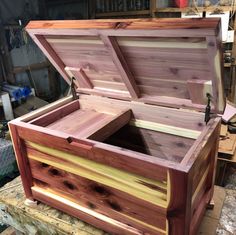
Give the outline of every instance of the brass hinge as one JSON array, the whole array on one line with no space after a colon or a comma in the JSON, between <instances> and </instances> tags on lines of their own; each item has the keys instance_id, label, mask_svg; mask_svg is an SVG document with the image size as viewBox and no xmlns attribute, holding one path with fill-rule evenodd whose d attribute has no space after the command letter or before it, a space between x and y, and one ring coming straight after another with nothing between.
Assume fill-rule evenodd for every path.
<instances>
[{"instance_id":1,"label":"brass hinge","mask_svg":"<svg viewBox=\"0 0 236 235\"><path fill-rule=\"evenodd\" d=\"M79 96L76 90L75 83L75 78L73 77L71 78L71 82L70 86L71 92L73 99L74 100L79 99Z\"/></svg>"}]
</instances>

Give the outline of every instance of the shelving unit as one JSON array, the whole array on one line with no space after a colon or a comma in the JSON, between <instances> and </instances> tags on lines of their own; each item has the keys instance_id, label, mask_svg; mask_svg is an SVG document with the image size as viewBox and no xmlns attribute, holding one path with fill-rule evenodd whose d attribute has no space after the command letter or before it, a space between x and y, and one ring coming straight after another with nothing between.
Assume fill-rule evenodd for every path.
<instances>
[{"instance_id":1,"label":"shelving unit","mask_svg":"<svg viewBox=\"0 0 236 235\"><path fill-rule=\"evenodd\" d=\"M207 7L199 7L195 8L200 12L204 12L203 11L207 12L214 11L218 9L223 11L227 11L232 10L232 7L230 6L211 6ZM179 8L169 7L167 8L156 8L156 11L154 12L187 12L194 9L194 7Z\"/></svg>"},{"instance_id":2,"label":"shelving unit","mask_svg":"<svg viewBox=\"0 0 236 235\"><path fill-rule=\"evenodd\" d=\"M97 0L95 4L94 3L95 7L94 18L118 17L123 16L133 16L137 15L142 16L140 15L149 16L153 16L157 7L156 4L156 0L135 0L131 1L119 0L112 1L106 0Z\"/></svg>"},{"instance_id":3,"label":"shelving unit","mask_svg":"<svg viewBox=\"0 0 236 235\"><path fill-rule=\"evenodd\" d=\"M102 17L106 17L121 16L127 16L140 15L138 16L143 15L148 15L150 14L150 10L141 10L139 11L134 11L118 12L112 12L100 13L96 13L96 18Z\"/></svg>"},{"instance_id":4,"label":"shelving unit","mask_svg":"<svg viewBox=\"0 0 236 235\"><path fill-rule=\"evenodd\" d=\"M4 107L3 108L4 115L5 119L9 121L14 119L14 115L13 111L12 102L17 101L14 98L10 97L10 96L7 92L1 91L0 92L0 106ZM30 96L34 96L35 98L35 91L32 87L31 90Z\"/></svg>"},{"instance_id":5,"label":"shelving unit","mask_svg":"<svg viewBox=\"0 0 236 235\"><path fill-rule=\"evenodd\" d=\"M179 8L175 7L159 8L158 5L158 1L154 0L135 0L131 1L117 0L113 1L105 0L98 0L93 2L91 0L91 3L95 9L93 18L100 18L130 16L138 16L155 17L159 13L176 13L187 12L196 9L193 7ZM232 10L232 6L210 6L208 7L197 7L196 10L202 12L206 12L218 10L227 11Z\"/></svg>"}]
</instances>

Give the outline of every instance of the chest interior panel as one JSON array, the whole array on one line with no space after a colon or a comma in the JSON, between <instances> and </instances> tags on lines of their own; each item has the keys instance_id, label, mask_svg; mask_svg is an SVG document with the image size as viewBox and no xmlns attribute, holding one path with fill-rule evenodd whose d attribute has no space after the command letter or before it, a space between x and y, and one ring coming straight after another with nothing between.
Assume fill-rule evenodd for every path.
<instances>
[{"instance_id":1,"label":"chest interior panel","mask_svg":"<svg viewBox=\"0 0 236 235\"><path fill-rule=\"evenodd\" d=\"M199 135L204 127L203 120L203 114L196 113L192 112L192 116L196 115L193 122L188 120L187 124L181 123L181 120L176 120L176 127L170 114L162 117L164 113L160 112L160 117L155 116L159 111L153 112L153 116L147 113L140 116L139 112L128 105L123 105L128 102L123 101L123 104L103 104L97 98L95 107L91 104L92 100L88 101L81 100L77 100L63 106L29 121L30 124L37 125L51 130L60 132L68 135L68 139L75 138L88 139L105 143L106 144L123 148L147 155L175 162L180 163ZM86 95L84 97L90 97Z\"/></svg>"}]
</instances>

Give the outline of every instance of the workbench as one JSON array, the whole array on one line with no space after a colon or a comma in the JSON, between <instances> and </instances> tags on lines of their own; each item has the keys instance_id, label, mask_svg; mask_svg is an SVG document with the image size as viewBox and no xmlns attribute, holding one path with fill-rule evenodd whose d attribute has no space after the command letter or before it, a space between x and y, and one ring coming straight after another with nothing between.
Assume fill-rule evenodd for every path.
<instances>
[{"instance_id":1,"label":"workbench","mask_svg":"<svg viewBox=\"0 0 236 235\"><path fill-rule=\"evenodd\" d=\"M226 125L221 125L221 131L219 145L218 155L218 159L216 171L216 184L221 186L225 186L224 185L228 176L230 172L230 167L232 167L236 162L236 134L228 132L228 126Z\"/></svg>"},{"instance_id":2,"label":"workbench","mask_svg":"<svg viewBox=\"0 0 236 235\"><path fill-rule=\"evenodd\" d=\"M0 189L0 221L14 227L15 229L28 235L42 234L45 235L51 235L55 234L60 235L64 234L69 235L103 235L108 234L92 226L77 219L41 203L30 207L24 204L25 198L20 177L18 177ZM214 235L218 225L223 204L225 197L225 191L222 187L215 186L214 201L215 204L214 209L207 210L199 230L198 235L203 234Z\"/></svg>"}]
</instances>

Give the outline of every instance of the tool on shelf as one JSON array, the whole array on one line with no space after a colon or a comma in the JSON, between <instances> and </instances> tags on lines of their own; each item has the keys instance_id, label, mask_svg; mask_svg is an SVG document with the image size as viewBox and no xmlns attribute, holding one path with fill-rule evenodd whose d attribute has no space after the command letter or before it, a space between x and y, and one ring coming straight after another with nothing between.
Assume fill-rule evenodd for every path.
<instances>
[{"instance_id":1,"label":"tool on shelf","mask_svg":"<svg viewBox=\"0 0 236 235\"><path fill-rule=\"evenodd\" d=\"M4 83L6 84L3 84L2 90L8 92L11 97L18 101L19 100L22 98L26 98L31 94L31 90L30 88L25 86L23 87L11 85Z\"/></svg>"}]
</instances>

